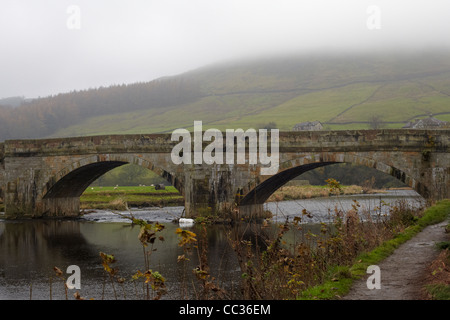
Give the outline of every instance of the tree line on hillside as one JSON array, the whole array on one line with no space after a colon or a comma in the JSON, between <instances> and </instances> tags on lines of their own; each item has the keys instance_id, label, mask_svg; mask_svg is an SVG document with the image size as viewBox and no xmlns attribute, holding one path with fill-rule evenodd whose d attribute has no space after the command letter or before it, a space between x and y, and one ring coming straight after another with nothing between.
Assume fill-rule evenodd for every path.
<instances>
[{"instance_id":1,"label":"tree line on hillside","mask_svg":"<svg viewBox=\"0 0 450 320\"><path fill-rule=\"evenodd\" d=\"M23 96L15 96L13 97L9 97L0 99L0 105L5 106L15 107L19 106L25 102L26 102L27 99Z\"/></svg>"},{"instance_id":2,"label":"tree line on hillside","mask_svg":"<svg viewBox=\"0 0 450 320\"><path fill-rule=\"evenodd\" d=\"M126 85L125 84L60 94L24 102L19 106L15 107L0 105L0 141L11 139L41 138L50 135L58 130L78 123L90 117L134 111L138 110L169 107L191 102L200 96L200 87L196 81L186 77L179 76L159 79L149 82L143 82Z\"/></svg>"}]
</instances>

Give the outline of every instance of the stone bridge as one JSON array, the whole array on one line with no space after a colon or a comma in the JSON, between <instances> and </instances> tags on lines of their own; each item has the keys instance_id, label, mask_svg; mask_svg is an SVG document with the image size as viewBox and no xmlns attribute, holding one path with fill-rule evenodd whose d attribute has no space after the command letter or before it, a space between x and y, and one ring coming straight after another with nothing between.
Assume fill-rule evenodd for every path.
<instances>
[{"instance_id":1,"label":"stone bridge","mask_svg":"<svg viewBox=\"0 0 450 320\"><path fill-rule=\"evenodd\" d=\"M184 196L187 216L194 216L208 211L237 212L248 215L262 209L262 205L274 191L290 180L311 169L336 163L350 163L362 165L390 174L410 186L425 198L435 200L450 198L450 130L375 130L288 132L279 132L279 168L277 174L266 176L261 174L261 164L241 164L173 164L170 153L178 141L172 141L170 134L115 135L29 140L8 140L0 144L0 195L5 205L6 218L76 216L79 212L79 197L91 183L109 170L128 163L139 165L154 171L175 186Z\"/></svg>"}]
</instances>

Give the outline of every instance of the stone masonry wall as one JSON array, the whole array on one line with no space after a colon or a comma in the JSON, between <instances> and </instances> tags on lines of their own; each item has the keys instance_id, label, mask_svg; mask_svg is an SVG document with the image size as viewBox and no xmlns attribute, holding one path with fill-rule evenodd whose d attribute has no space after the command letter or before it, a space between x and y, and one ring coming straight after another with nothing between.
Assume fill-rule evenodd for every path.
<instances>
[{"instance_id":1,"label":"stone masonry wall","mask_svg":"<svg viewBox=\"0 0 450 320\"><path fill-rule=\"evenodd\" d=\"M261 166L257 164L186 164L176 165L171 161L170 154L177 142L171 141L171 134L154 134L150 135L120 135L32 140L10 140L0 144L0 188L3 194L7 217L78 215L79 200L77 195L82 189L70 192L70 197L64 195L65 188L81 188L88 182L90 174L96 175L94 169L107 170L102 165L110 162L133 163L149 168L173 183L185 196L187 215L193 215L204 210L208 211L230 210L257 187L275 188L271 183L283 184L294 177L288 174L283 174L283 179L261 175ZM390 174L405 182L426 197L438 198L450 198L450 130L354 130L345 131L280 132L279 137L280 166L279 173L307 164L330 162L348 162L362 164ZM254 204L261 203L264 199L255 198ZM59 192L49 192L53 188L59 188ZM84 174L70 174L78 170ZM211 142L202 142L204 147ZM100 165L88 167L96 163Z\"/></svg>"}]
</instances>

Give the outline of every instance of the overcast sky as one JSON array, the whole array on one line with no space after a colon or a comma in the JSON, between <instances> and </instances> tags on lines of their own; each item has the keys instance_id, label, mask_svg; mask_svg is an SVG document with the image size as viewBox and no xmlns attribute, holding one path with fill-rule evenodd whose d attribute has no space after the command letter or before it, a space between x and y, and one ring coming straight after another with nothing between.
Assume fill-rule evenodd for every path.
<instances>
[{"instance_id":1,"label":"overcast sky","mask_svg":"<svg viewBox=\"0 0 450 320\"><path fill-rule=\"evenodd\" d=\"M177 74L216 62L238 58L294 51L298 52L348 50L366 50L375 51L391 47L406 47L412 50L433 47L450 47L450 0L388 0L384 1L348 0L102 0L0 0L0 97L23 96L30 98L109 85L151 80L163 76Z\"/></svg>"}]
</instances>

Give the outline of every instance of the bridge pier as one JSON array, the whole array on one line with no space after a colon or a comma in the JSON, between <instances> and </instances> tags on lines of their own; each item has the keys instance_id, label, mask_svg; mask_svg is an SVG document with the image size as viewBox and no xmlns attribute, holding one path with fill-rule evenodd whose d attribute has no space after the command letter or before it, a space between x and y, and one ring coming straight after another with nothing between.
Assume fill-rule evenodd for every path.
<instances>
[{"instance_id":1,"label":"bridge pier","mask_svg":"<svg viewBox=\"0 0 450 320\"><path fill-rule=\"evenodd\" d=\"M239 206L239 217L249 219L257 219L264 218L266 217L266 213L264 210L264 204L253 204L251 205L243 205Z\"/></svg>"},{"instance_id":2,"label":"bridge pier","mask_svg":"<svg viewBox=\"0 0 450 320\"><path fill-rule=\"evenodd\" d=\"M43 199L43 206L42 215L45 217L75 217L79 216L80 212L80 197L66 197L64 198L49 198Z\"/></svg>"},{"instance_id":3,"label":"bridge pier","mask_svg":"<svg viewBox=\"0 0 450 320\"><path fill-rule=\"evenodd\" d=\"M13 178L4 185L3 194L3 199L5 207L5 214L6 218L14 219L19 218L52 217L71 217L79 215L80 200L79 197L50 198L46 199L41 198L42 188L38 188L39 182L29 177L27 172L22 172L21 176Z\"/></svg>"},{"instance_id":4,"label":"bridge pier","mask_svg":"<svg viewBox=\"0 0 450 320\"><path fill-rule=\"evenodd\" d=\"M247 166L219 165L210 165L206 170L205 166L193 165L184 167L185 174L184 181L185 210L188 217L215 214L219 214L223 215L230 214L236 210L239 202L239 191L243 186L248 185L252 177L256 175L256 170Z\"/></svg>"}]
</instances>

